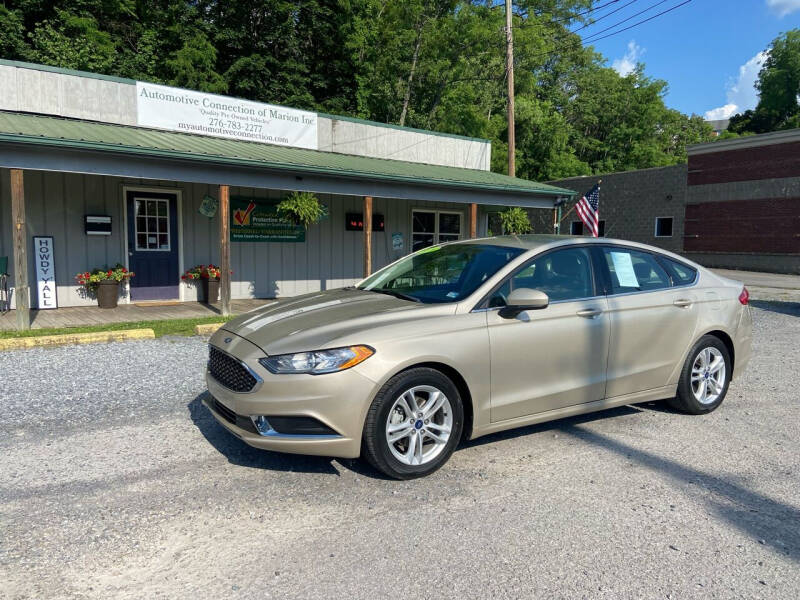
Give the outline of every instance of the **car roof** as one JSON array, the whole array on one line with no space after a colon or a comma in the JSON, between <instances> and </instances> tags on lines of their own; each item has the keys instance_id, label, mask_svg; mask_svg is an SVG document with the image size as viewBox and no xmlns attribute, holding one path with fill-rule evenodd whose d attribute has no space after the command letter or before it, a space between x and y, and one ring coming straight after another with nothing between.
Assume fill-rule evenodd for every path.
<instances>
[{"instance_id":1,"label":"car roof","mask_svg":"<svg viewBox=\"0 0 800 600\"><path fill-rule=\"evenodd\" d=\"M462 240L450 244L483 244L519 248L525 251L537 250L546 247L558 247L574 245L601 244L611 244L639 248L646 251L659 253L663 255L677 259L696 267L701 266L684 257L665 249L633 241L602 237L598 237L544 234L527 234L525 235L509 235Z\"/></svg>"}]
</instances>

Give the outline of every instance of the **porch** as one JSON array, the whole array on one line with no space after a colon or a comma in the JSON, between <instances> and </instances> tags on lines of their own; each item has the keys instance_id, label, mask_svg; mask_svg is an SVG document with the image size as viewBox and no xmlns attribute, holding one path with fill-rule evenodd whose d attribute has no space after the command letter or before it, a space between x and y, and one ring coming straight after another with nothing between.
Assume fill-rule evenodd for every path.
<instances>
[{"instance_id":1,"label":"porch","mask_svg":"<svg viewBox=\"0 0 800 600\"><path fill-rule=\"evenodd\" d=\"M222 317L221 307L198 302L176 302L170 303L119 304L116 309L101 309L95 306L81 306L42 310L30 310L32 329L41 329L79 327L119 323L161 320L199 318L218 316ZM271 301L266 299L240 299L231 301L231 313L240 314L257 308ZM14 309L0 316L0 330L17 330L17 319Z\"/></svg>"}]
</instances>

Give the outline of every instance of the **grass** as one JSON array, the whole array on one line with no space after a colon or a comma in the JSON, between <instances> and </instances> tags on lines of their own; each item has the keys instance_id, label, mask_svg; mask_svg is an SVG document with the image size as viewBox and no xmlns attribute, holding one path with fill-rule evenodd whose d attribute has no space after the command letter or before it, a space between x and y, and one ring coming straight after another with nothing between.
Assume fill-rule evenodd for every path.
<instances>
[{"instance_id":1,"label":"grass","mask_svg":"<svg viewBox=\"0 0 800 600\"><path fill-rule=\"evenodd\" d=\"M190 336L195 335L194 326L201 324L222 323L234 317L211 316L198 318L158 320L112 323L98 325L43 329L32 329L23 331L11 330L0 330L0 338L31 337L37 336L96 332L146 328L154 330L156 338L166 335Z\"/></svg>"}]
</instances>

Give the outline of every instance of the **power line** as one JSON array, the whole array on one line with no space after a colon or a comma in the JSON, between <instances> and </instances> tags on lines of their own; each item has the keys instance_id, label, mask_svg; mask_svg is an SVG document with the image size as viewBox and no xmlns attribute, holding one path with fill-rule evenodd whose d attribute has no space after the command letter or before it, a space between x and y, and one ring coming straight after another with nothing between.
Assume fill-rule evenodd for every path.
<instances>
[{"instance_id":1,"label":"power line","mask_svg":"<svg viewBox=\"0 0 800 600\"><path fill-rule=\"evenodd\" d=\"M650 17L637 22L629 26L619 30L597 38L589 40L595 42L602 39L613 36L633 28L641 24L645 23L674 10L691 2L693 0L684 0L684 1L670 8Z\"/></svg>"},{"instance_id":2,"label":"power line","mask_svg":"<svg viewBox=\"0 0 800 600\"><path fill-rule=\"evenodd\" d=\"M592 34L586 37L587 39L595 36L610 30L621 24L626 22L644 13L649 11L658 6L668 1L669 0L661 0L654 4L614 24Z\"/></svg>"},{"instance_id":3,"label":"power line","mask_svg":"<svg viewBox=\"0 0 800 600\"><path fill-rule=\"evenodd\" d=\"M572 15L567 17L563 17L556 19L552 19L551 22L564 22L573 20L584 15L588 14L606 7L612 4L619 2L621 0L612 0L606 3L596 6L584 11L576 13Z\"/></svg>"},{"instance_id":4,"label":"power line","mask_svg":"<svg viewBox=\"0 0 800 600\"><path fill-rule=\"evenodd\" d=\"M691 2L693 0L685 0L675 6L632 24L620 30L614 31L600 37L596 37L600 32L587 36L586 40L581 40L581 45L589 42L593 43L602 39L605 39L631 29L657 18ZM566 43L559 48L542 52L527 55L527 57L533 58L543 56L556 55L568 45ZM565 39L571 42L577 38L570 36L563 36L552 40L556 43L561 40ZM651 9L666 0L663 0L657 4L650 7ZM611 27L613 27L620 24L625 21L622 21Z\"/></svg>"}]
</instances>

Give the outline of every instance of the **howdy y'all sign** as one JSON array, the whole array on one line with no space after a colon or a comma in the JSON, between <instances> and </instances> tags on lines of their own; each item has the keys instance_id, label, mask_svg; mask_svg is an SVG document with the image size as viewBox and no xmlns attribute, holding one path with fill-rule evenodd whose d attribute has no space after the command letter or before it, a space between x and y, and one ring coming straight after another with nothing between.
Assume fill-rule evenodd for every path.
<instances>
[{"instance_id":1,"label":"howdy y'all sign","mask_svg":"<svg viewBox=\"0 0 800 600\"><path fill-rule=\"evenodd\" d=\"M305 242L305 228L282 219L278 215L276 209L279 200L271 200L240 197L233 197L230 201L230 240L241 242Z\"/></svg>"},{"instance_id":2,"label":"howdy y'all sign","mask_svg":"<svg viewBox=\"0 0 800 600\"><path fill-rule=\"evenodd\" d=\"M38 294L38 310L58 308L57 300L54 265L53 237L49 236L37 236L33 238Z\"/></svg>"}]
</instances>

